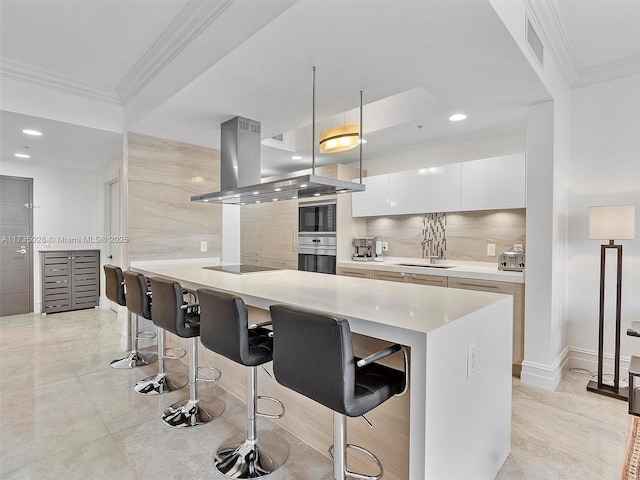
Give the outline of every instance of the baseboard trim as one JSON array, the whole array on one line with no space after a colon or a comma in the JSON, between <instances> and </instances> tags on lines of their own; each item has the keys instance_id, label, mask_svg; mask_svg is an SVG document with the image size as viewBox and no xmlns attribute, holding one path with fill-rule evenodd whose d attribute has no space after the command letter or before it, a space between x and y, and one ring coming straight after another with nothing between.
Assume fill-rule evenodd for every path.
<instances>
[{"instance_id":1,"label":"baseboard trim","mask_svg":"<svg viewBox=\"0 0 640 480\"><path fill-rule=\"evenodd\" d=\"M595 375L597 374L597 352L592 350L585 349L578 347L569 347L570 351L569 364L569 368L578 368L585 369L591 372ZM613 375L614 367L614 355L606 353L603 356L603 375ZM628 375L628 370L630 361L630 357L624 357L620 356L620 373L621 381L626 382L626 378Z\"/></svg>"},{"instance_id":2,"label":"baseboard trim","mask_svg":"<svg viewBox=\"0 0 640 480\"><path fill-rule=\"evenodd\" d=\"M559 384L562 378L562 370L569 360L570 349L566 347L551 365L546 365L525 360L522 364L521 381L526 384L532 385L549 390L555 390Z\"/></svg>"}]
</instances>

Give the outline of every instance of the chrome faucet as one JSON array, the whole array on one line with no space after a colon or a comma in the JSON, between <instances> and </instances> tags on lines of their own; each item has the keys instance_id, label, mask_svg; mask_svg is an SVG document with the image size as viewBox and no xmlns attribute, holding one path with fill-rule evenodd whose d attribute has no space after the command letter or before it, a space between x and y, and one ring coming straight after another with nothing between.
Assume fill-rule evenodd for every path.
<instances>
[{"instance_id":1,"label":"chrome faucet","mask_svg":"<svg viewBox=\"0 0 640 480\"><path fill-rule=\"evenodd\" d=\"M423 240L421 241L422 253L422 258L425 259L427 258L432 262L431 254L432 250L432 239L428 239L428 229L426 223L426 213L423 217L422 229L423 231Z\"/></svg>"}]
</instances>

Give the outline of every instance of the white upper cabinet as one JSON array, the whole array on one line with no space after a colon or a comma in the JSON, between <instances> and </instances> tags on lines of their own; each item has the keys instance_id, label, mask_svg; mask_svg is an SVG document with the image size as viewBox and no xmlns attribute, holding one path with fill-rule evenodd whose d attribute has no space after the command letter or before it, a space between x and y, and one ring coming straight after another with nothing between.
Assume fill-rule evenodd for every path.
<instances>
[{"instance_id":1,"label":"white upper cabinet","mask_svg":"<svg viewBox=\"0 0 640 480\"><path fill-rule=\"evenodd\" d=\"M389 174L384 174L375 176L367 177L362 180L366 187L365 192L356 192L352 193L352 217L375 216L390 215L389 200Z\"/></svg>"},{"instance_id":2,"label":"white upper cabinet","mask_svg":"<svg viewBox=\"0 0 640 480\"><path fill-rule=\"evenodd\" d=\"M434 212L461 211L461 163L452 164L411 171L393 173L389 174L389 201L391 214L408 214Z\"/></svg>"},{"instance_id":3,"label":"white upper cabinet","mask_svg":"<svg viewBox=\"0 0 640 480\"><path fill-rule=\"evenodd\" d=\"M352 216L356 217L462 211L526 208L526 166L524 153L515 154L410 171L399 172L362 178L367 191L352 193Z\"/></svg>"},{"instance_id":4,"label":"white upper cabinet","mask_svg":"<svg viewBox=\"0 0 640 480\"><path fill-rule=\"evenodd\" d=\"M526 207L526 177L525 154L521 153L461 163L461 211L521 208Z\"/></svg>"}]
</instances>

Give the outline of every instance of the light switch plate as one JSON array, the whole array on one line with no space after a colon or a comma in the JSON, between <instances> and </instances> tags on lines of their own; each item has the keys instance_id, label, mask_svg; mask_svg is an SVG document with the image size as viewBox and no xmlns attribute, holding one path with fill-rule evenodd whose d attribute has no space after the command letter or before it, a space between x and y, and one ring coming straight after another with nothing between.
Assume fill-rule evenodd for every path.
<instances>
[{"instance_id":1,"label":"light switch plate","mask_svg":"<svg viewBox=\"0 0 640 480\"><path fill-rule=\"evenodd\" d=\"M200 244L200 251L202 252L206 252L207 250L207 241L201 241Z\"/></svg>"},{"instance_id":2,"label":"light switch plate","mask_svg":"<svg viewBox=\"0 0 640 480\"><path fill-rule=\"evenodd\" d=\"M487 244L487 256L494 256L496 255L496 251L495 249L496 245L494 244Z\"/></svg>"},{"instance_id":3,"label":"light switch plate","mask_svg":"<svg viewBox=\"0 0 640 480\"><path fill-rule=\"evenodd\" d=\"M474 374L476 369L477 351L477 346L474 344L468 346L467 351L467 378L469 378Z\"/></svg>"}]
</instances>

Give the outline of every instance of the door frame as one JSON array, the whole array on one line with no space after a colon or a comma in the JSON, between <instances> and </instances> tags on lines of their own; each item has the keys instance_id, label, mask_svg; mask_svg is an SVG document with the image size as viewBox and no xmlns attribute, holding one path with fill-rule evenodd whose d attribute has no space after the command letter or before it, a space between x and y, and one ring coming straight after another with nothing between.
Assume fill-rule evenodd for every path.
<instances>
[{"instance_id":1,"label":"door frame","mask_svg":"<svg viewBox=\"0 0 640 480\"><path fill-rule=\"evenodd\" d=\"M107 237L112 235L111 229L112 209L112 187L114 184L118 184L118 211L116 212L118 216L118 230L121 230L121 199L120 178L118 176L107 180L104 184L104 197L105 201L104 206L104 210L105 214L104 219L104 230ZM112 263L113 258L109 259L108 257L113 255L114 244L111 242L107 242L108 250L109 255L104 255L104 264ZM119 305L108 300L105 295L105 298L109 306L108 308L116 312L119 312ZM118 251L119 263L121 263L120 253Z\"/></svg>"}]
</instances>

